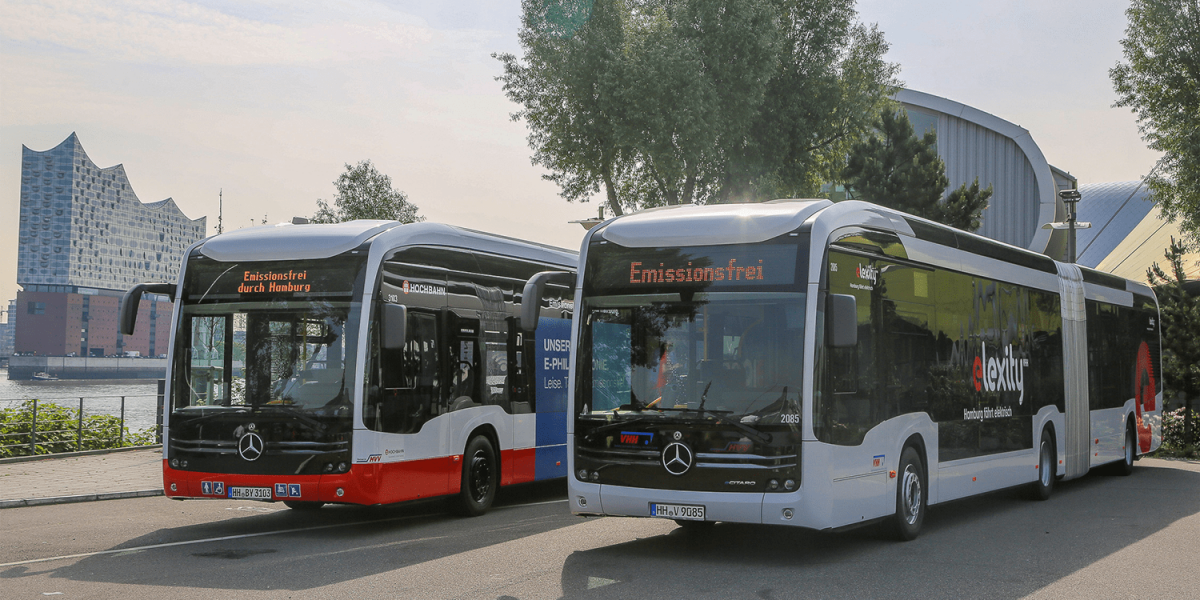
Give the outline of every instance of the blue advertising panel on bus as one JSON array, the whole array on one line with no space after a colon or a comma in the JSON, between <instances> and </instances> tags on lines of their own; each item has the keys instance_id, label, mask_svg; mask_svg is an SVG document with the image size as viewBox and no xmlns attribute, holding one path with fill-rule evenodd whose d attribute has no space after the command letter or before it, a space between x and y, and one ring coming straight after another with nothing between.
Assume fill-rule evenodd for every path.
<instances>
[{"instance_id":1,"label":"blue advertising panel on bus","mask_svg":"<svg viewBox=\"0 0 1200 600\"><path fill-rule=\"evenodd\" d=\"M536 408L537 417L536 434L537 453L535 467L535 480L566 476L567 459L565 446L567 393L570 344L570 320L558 318L540 318L536 334L535 370Z\"/></svg>"}]
</instances>

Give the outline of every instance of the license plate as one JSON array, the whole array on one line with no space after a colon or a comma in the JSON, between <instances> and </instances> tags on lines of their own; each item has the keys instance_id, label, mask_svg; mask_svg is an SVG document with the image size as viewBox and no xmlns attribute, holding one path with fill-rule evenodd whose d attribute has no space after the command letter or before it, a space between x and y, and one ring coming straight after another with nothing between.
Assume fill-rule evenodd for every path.
<instances>
[{"instance_id":1,"label":"license plate","mask_svg":"<svg viewBox=\"0 0 1200 600\"><path fill-rule=\"evenodd\" d=\"M670 504L650 503L650 516L669 519L702 521L705 520L705 506Z\"/></svg>"},{"instance_id":2,"label":"license plate","mask_svg":"<svg viewBox=\"0 0 1200 600\"><path fill-rule=\"evenodd\" d=\"M229 490L229 498L234 499L244 499L267 500L273 499L272 492L272 488L268 487L231 487Z\"/></svg>"}]
</instances>

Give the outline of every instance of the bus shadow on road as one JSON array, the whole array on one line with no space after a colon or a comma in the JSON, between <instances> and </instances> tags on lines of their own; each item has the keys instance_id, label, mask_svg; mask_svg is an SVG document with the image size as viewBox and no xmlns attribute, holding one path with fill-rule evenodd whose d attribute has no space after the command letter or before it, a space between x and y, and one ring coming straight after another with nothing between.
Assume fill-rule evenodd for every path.
<instances>
[{"instance_id":1,"label":"bus shadow on road","mask_svg":"<svg viewBox=\"0 0 1200 600\"><path fill-rule=\"evenodd\" d=\"M134 538L104 552L68 563L52 562L13 566L0 572L0 580L41 576L76 581L208 589L271 590L306 590L375 575L416 564L577 524L578 520L566 511L564 481L520 485L502 489L491 512L475 519L457 516L448 500L436 499L379 507L327 506L317 510L287 510L282 504L240 505L230 502L231 519L160 530Z\"/></svg>"},{"instance_id":2,"label":"bus shadow on road","mask_svg":"<svg viewBox=\"0 0 1200 600\"><path fill-rule=\"evenodd\" d=\"M563 565L562 586L565 597L677 597L681 589L703 591L699 596L776 598L799 597L966 597L1021 598L1150 536L1185 517L1200 514L1200 471L1141 464L1129 478L1094 473L1077 480L1059 483L1053 497L1044 503L1028 500L1021 489L1010 489L930 508L920 538L911 542L892 541L881 527L873 525L836 532L719 523L707 530L689 531L679 527L668 534L571 554Z\"/></svg>"}]
</instances>

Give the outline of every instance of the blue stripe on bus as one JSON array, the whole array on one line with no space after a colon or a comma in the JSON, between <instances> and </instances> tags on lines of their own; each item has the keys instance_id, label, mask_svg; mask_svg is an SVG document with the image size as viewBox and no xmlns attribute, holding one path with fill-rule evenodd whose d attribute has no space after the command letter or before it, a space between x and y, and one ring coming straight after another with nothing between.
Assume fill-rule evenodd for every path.
<instances>
[{"instance_id":1,"label":"blue stripe on bus","mask_svg":"<svg viewBox=\"0 0 1200 600\"><path fill-rule=\"evenodd\" d=\"M553 412L551 413L539 413L536 417L536 426L535 445L539 447L561 444L565 443L566 435L566 412Z\"/></svg>"},{"instance_id":2,"label":"blue stripe on bus","mask_svg":"<svg viewBox=\"0 0 1200 600\"><path fill-rule=\"evenodd\" d=\"M535 480L540 480L565 477L567 473L567 455L566 444L537 448L535 459Z\"/></svg>"}]
</instances>

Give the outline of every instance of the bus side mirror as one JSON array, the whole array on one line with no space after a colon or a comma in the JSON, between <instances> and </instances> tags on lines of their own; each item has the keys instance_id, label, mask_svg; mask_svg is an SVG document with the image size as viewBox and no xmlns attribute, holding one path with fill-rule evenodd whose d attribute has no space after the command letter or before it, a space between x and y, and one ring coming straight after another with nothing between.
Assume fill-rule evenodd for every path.
<instances>
[{"instance_id":1,"label":"bus side mirror","mask_svg":"<svg viewBox=\"0 0 1200 600\"><path fill-rule=\"evenodd\" d=\"M576 277L575 273L563 271L544 271L536 274L530 278L523 288L521 304L520 328L527 333L532 333L536 331L541 304L547 283L555 283L570 286L574 285Z\"/></svg>"},{"instance_id":2,"label":"bus side mirror","mask_svg":"<svg viewBox=\"0 0 1200 600\"><path fill-rule=\"evenodd\" d=\"M382 316L383 348L387 350L395 350L404 348L406 340L407 310L406 305L390 304L383 304Z\"/></svg>"},{"instance_id":3,"label":"bus side mirror","mask_svg":"<svg viewBox=\"0 0 1200 600\"><path fill-rule=\"evenodd\" d=\"M168 296L173 302L176 285L172 283L158 283L152 284L142 283L134 286L128 290L121 301L119 319L119 331L124 335L133 335L135 328L138 309L142 295L146 292Z\"/></svg>"},{"instance_id":4,"label":"bus side mirror","mask_svg":"<svg viewBox=\"0 0 1200 600\"><path fill-rule=\"evenodd\" d=\"M826 340L829 346L837 348L853 347L857 345L857 312L856 299L853 295L835 294L830 294L827 298L825 317L827 328Z\"/></svg>"}]
</instances>

